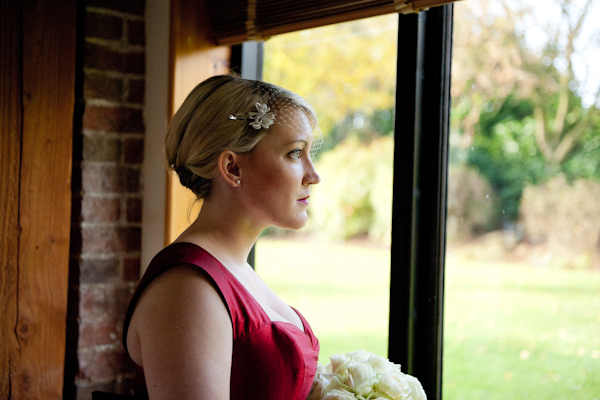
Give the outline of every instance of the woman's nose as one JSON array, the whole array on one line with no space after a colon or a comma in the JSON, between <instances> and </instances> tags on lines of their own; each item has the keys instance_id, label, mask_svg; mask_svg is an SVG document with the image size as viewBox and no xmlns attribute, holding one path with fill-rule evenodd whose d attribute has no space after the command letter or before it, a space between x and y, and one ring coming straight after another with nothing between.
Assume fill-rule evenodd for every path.
<instances>
[{"instance_id":1,"label":"woman's nose","mask_svg":"<svg viewBox=\"0 0 600 400\"><path fill-rule=\"evenodd\" d=\"M304 185L308 186L312 184L318 184L321 180L320 176L317 172L312 161L313 160L309 160L309 165L308 170L304 178L303 183Z\"/></svg>"}]
</instances>

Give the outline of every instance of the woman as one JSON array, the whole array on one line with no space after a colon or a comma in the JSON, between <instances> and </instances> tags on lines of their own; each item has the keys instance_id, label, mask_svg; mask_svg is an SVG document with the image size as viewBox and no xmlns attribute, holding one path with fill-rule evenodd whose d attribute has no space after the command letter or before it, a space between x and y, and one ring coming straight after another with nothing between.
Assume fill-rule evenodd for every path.
<instances>
[{"instance_id":1,"label":"woman","mask_svg":"<svg viewBox=\"0 0 600 400\"><path fill-rule=\"evenodd\" d=\"M310 391L316 367L319 345L305 319L276 296L247 263L248 254L262 230L273 225L289 229L299 229L306 224L310 186L321 181L310 158L319 146L315 113L302 98L275 85L228 76L215 76L198 85L190 94L172 120L165 141L168 164L178 175L181 182L203 201L199 216L174 242L155 257L141 281L128 310L124 331L124 343L129 354L139 369L137 378L146 378L138 386L137 397L155 399L305 399Z\"/></svg>"}]
</instances>

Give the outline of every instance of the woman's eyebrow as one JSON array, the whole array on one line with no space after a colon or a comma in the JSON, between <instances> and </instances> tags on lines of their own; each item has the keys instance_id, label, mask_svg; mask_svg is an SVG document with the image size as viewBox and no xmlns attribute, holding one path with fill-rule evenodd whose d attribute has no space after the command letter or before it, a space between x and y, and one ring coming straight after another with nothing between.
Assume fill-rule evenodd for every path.
<instances>
[{"instance_id":1,"label":"woman's eyebrow","mask_svg":"<svg viewBox=\"0 0 600 400\"><path fill-rule=\"evenodd\" d=\"M303 144L308 145L308 141L303 139L295 139L285 143L288 145L298 143L305 143Z\"/></svg>"}]
</instances>

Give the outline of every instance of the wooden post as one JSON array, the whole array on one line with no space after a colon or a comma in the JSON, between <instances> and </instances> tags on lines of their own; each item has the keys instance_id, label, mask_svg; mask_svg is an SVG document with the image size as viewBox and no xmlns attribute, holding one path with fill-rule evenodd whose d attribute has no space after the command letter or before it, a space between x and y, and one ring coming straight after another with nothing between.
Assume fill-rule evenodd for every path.
<instances>
[{"instance_id":1,"label":"wooden post","mask_svg":"<svg viewBox=\"0 0 600 400\"><path fill-rule=\"evenodd\" d=\"M2 0L0 16L0 135L0 180L2 187L0 194L0 305L0 351L2 355L0 362L0 399L7 399L10 394L10 374L13 366L19 363L18 343L14 334L17 317L17 297L18 270L17 266L19 237L19 181L21 142L21 123L22 119L20 95L21 91L20 56L21 40L21 8L18 1Z\"/></svg>"},{"instance_id":2,"label":"wooden post","mask_svg":"<svg viewBox=\"0 0 600 400\"><path fill-rule=\"evenodd\" d=\"M2 138L0 167L3 186L0 196L2 227L0 239L0 291L2 327L0 341L3 353L0 380L1 398L22 399L61 399L62 393L64 364L71 197L71 156L75 81L76 4L67 0L3 1L1 15L2 59Z\"/></svg>"}]
</instances>

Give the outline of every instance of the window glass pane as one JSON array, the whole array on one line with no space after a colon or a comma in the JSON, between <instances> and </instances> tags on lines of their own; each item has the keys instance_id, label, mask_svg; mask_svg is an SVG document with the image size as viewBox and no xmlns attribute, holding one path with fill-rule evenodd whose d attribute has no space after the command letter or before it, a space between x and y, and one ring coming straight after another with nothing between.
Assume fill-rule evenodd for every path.
<instances>
[{"instance_id":1,"label":"window glass pane","mask_svg":"<svg viewBox=\"0 0 600 400\"><path fill-rule=\"evenodd\" d=\"M596 1L549 2L472 0L455 4L451 133L447 233L443 395L445 399L597 399L600 393L600 195L600 80L596 71L600 56L600 4Z\"/></svg>"},{"instance_id":2,"label":"window glass pane","mask_svg":"<svg viewBox=\"0 0 600 400\"><path fill-rule=\"evenodd\" d=\"M307 318L321 343L320 362L327 363L330 355L362 349L387 356L387 343L389 300L389 280L393 155L393 106L394 102L397 31L398 15L388 15L272 37L265 43L264 80L283 86L305 97L315 108L324 137L324 143L314 161L322 181L311 188L308 225L297 233L272 228L262 236L256 247L256 267L259 274L287 303L297 308Z\"/></svg>"}]
</instances>

